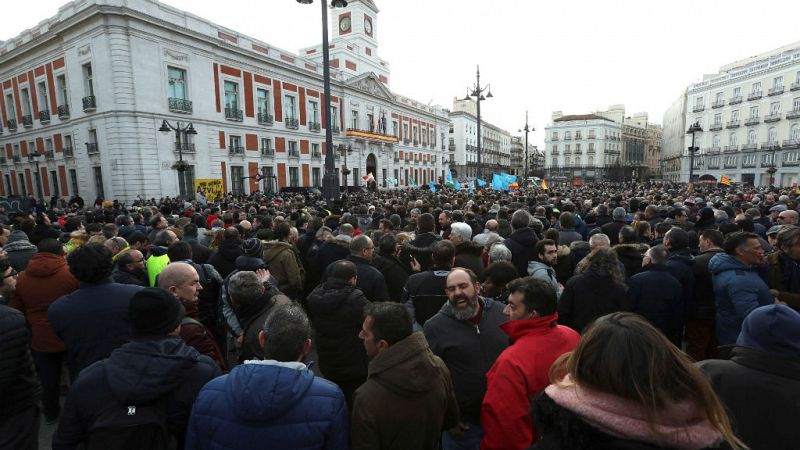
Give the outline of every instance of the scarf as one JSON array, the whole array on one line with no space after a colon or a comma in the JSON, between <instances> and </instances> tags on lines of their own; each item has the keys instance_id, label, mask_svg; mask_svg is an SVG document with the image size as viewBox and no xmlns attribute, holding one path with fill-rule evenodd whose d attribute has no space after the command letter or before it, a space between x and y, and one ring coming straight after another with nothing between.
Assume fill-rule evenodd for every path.
<instances>
[{"instance_id":1,"label":"scarf","mask_svg":"<svg viewBox=\"0 0 800 450\"><path fill-rule=\"evenodd\" d=\"M781 276L783 285L785 289L792 293L800 293L800 267L797 262L792 259L782 252L780 252L779 257L782 263L783 267Z\"/></svg>"},{"instance_id":2,"label":"scarf","mask_svg":"<svg viewBox=\"0 0 800 450\"><path fill-rule=\"evenodd\" d=\"M719 446L722 441L720 434L711 424L695 402L687 400L672 405L657 413L655 420L655 428L660 434L655 434L646 421L647 413L644 407L632 401L611 394L603 393L583 388L572 381L568 374L562 382L563 385L552 384L544 390L558 405L571 411L580 417L583 421L605 433L619 438L643 442L662 447L688 449L700 449Z\"/></svg>"}]
</instances>

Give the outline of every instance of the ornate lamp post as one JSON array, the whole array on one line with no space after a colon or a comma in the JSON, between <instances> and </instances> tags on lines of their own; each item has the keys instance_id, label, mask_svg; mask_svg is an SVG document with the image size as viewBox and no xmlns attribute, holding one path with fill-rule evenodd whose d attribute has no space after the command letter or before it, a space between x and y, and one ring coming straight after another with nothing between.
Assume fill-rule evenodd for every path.
<instances>
[{"instance_id":1,"label":"ornate lamp post","mask_svg":"<svg viewBox=\"0 0 800 450\"><path fill-rule=\"evenodd\" d=\"M323 64L324 102L325 112L325 147L326 151L325 160L325 167L323 179L323 196L326 200L331 201L338 197L339 191L339 184L334 162L332 129L331 125L330 80L329 50L328 37L328 23L327 10L328 6L324 0L321 1L322 19L322 44ZM347 6L347 0L332 0L331 7L343 7ZM311 4L314 0L297 0L298 3L305 4Z\"/></svg>"},{"instance_id":2,"label":"ornate lamp post","mask_svg":"<svg viewBox=\"0 0 800 450\"><path fill-rule=\"evenodd\" d=\"M36 181L37 193L37 200L42 203L43 199L41 180L41 176L39 164L39 158L43 155L37 151L34 153L29 153L28 157L31 162L35 163L36 171L36 176L34 177Z\"/></svg>"},{"instance_id":3,"label":"ornate lamp post","mask_svg":"<svg viewBox=\"0 0 800 450\"><path fill-rule=\"evenodd\" d=\"M481 156L482 152L481 147L481 110L480 106L482 101L493 97L490 88L490 84L482 87L480 84L480 76L479 65L476 72L476 81L475 85L468 89L468 93L464 100L470 100L471 96L475 98L477 103L477 126L476 130L477 134L477 158L476 177L481 179L481 171L482 167L481 160ZM486 96L483 95L484 92L488 92Z\"/></svg>"},{"instance_id":4,"label":"ornate lamp post","mask_svg":"<svg viewBox=\"0 0 800 450\"><path fill-rule=\"evenodd\" d=\"M778 148L779 147L775 145L770 146L771 154L771 162L770 166L767 170L770 176L770 187L775 186L775 174L777 171L775 157L775 153Z\"/></svg>"},{"instance_id":5,"label":"ornate lamp post","mask_svg":"<svg viewBox=\"0 0 800 450\"><path fill-rule=\"evenodd\" d=\"M190 170L191 166L182 159L182 153L184 149L190 152L189 140L188 136L193 135L198 135L191 122L185 125L178 121L175 126L171 125L167 120L163 120L162 124L159 131L163 133L168 133L173 130L175 134L175 145L179 155L179 160L171 167L178 172L179 180L179 188L181 196L191 196L190 192L193 193L193 188L186 185L185 172Z\"/></svg>"},{"instance_id":6,"label":"ornate lamp post","mask_svg":"<svg viewBox=\"0 0 800 450\"><path fill-rule=\"evenodd\" d=\"M524 127L520 131L525 131L525 168L524 177L526 181L529 176L529 171L528 169L529 165L528 142L528 133L531 131L535 131L534 127L529 127L528 120L528 111L526 111L526 119Z\"/></svg>"},{"instance_id":7,"label":"ornate lamp post","mask_svg":"<svg viewBox=\"0 0 800 450\"><path fill-rule=\"evenodd\" d=\"M695 137L697 132L704 132L698 121L690 126L686 133L692 135L692 143L689 148L690 156L689 181L692 184L694 180L693 178L694 166L694 157L699 148L695 146Z\"/></svg>"}]
</instances>

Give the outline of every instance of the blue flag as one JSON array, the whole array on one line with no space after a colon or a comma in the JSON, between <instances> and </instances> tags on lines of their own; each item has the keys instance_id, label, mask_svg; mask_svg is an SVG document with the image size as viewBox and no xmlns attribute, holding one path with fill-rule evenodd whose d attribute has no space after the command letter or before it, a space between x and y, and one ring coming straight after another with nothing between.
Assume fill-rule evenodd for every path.
<instances>
[{"instance_id":1,"label":"blue flag","mask_svg":"<svg viewBox=\"0 0 800 450\"><path fill-rule=\"evenodd\" d=\"M454 190L459 191L461 188L461 182L458 180L454 180L453 188Z\"/></svg>"},{"instance_id":2,"label":"blue flag","mask_svg":"<svg viewBox=\"0 0 800 450\"><path fill-rule=\"evenodd\" d=\"M429 186L430 191L433 193L437 192L436 191L436 188L433 182L434 181L430 181Z\"/></svg>"},{"instance_id":3,"label":"blue flag","mask_svg":"<svg viewBox=\"0 0 800 450\"><path fill-rule=\"evenodd\" d=\"M496 174L493 175L492 184L492 189L497 190L501 190L503 189L503 185L502 180L500 175Z\"/></svg>"},{"instance_id":4,"label":"blue flag","mask_svg":"<svg viewBox=\"0 0 800 450\"><path fill-rule=\"evenodd\" d=\"M481 179L476 179L477 186L479 187L483 187L487 185L487 182Z\"/></svg>"}]
</instances>

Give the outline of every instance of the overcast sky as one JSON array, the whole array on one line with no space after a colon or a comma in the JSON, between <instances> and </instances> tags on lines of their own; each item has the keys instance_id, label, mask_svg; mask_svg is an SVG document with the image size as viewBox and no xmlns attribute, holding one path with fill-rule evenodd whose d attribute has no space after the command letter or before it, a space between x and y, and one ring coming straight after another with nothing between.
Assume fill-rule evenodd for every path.
<instances>
[{"instance_id":1,"label":"overcast sky","mask_svg":"<svg viewBox=\"0 0 800 450\"><path fill-rule=\"evenodd\" d=\"M482 118L515 134L524 125L525 111L529 109L529 123L537 130L529 137L531 144L543 144L543 131L555 109L574 115L607 108L610 104L624 104L628 115L641 111L650 113L650 120L661 124L663 113L689 83L701 80L704 73L716 73L721 65L799 41L797 19L800 15L800 0L777 0L767 4L738 0L671 0L667 1L601 0L374 0L380 10L376 26L379 42L378 55L391 63L391 89L397 93L450 108L453 96L464 97L467 87L475 82L475 66L480 63L482 82L490 83L494 97L482 104ZM169 4L291 52L321 41L319 0L312 5L302 5L293 0L163 0ZM0 39L5 40L55 14L64 0L36 0L32 2L8 2L0 18Z\"/></svg>"}]
</instances>

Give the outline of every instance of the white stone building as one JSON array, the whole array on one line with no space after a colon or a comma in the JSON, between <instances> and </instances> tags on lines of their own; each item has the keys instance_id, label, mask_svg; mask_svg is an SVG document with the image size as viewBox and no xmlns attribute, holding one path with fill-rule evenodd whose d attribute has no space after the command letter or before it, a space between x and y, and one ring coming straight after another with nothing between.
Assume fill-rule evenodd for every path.
<instances>
[{"instance_id":1,"label":"white stone building","mask_svg":"<svg viewBox=\"0 0 800 450\"><path fill-rule=\"evenodd\" d=\"M321 51L313 47L294 54L154 0L78 0L61 7L57 15L0 44L0 108L3 126L0 143L0 195L37 195L40 184L43 197L75 195L131 200L138 194L148 198L191 192L194 178L222 179L226 190L238 193L286 187L320 186L324 169L324 104ZM444 175L445 132L450 128L446 110L427 106L389 90L389 65L377 56L378 9L371 0L351 0L347 8L332 9L331 69L331 115L338 170L346 163L351 172L346 184L360 183L362 175L373 173L380 187L393 178L402 186L426 183ZM196 135L181 135L180 146L174 133L158 132L164 119L171 124L192 125ZM180 157L191 167L181 174L171 168ZM262 186L252 177L260 172L268 176ZM41 155L36 163L28 157L33 153ZM269 9L268 1L257 8Z\"/></svg>"},{"instance_id":2,"label":"white stone building","mask_svg":"<svg viewBox=\"0 0 800 450\"><path fill-rule=\"evenodd\" d=\"M680 160L679 181L689 180L689 149L692 136L686 132L691 124L698 122L704 131L695 135L695 145L700 150L695 154L694 176L717 182L723 174L735 182L767 186L770 182L770 170L775 169L775 184L786 187L798 182L800 161L800 42L723 66L717 74L705 76L702 82L687 87L684 114L685 119L681 130L676 129L680 121L665 122L665 136L670 126L670 136L682 135L682 146L671 145L665 157Z\"/></svg>"},{"instance_id":3,"label":"white stone building","mask_svg":"<svg viewBox=\"0 0 800 450\"><path fill-rule=\"evenodd\" d=\"M453 103L453 109L449 114L451 125L449 136L449 164L454 177L471 178L476 176L478 164L477 153L478 146L477 131L477 105L474 99L469 100L454 98ZM511 134L507 131L500 128L486 121L482 114L481 121L481 156L482 176L488 179L493 173L508 172L511 168Z\"/></svg>"},{"instance_id":4,"label":"white stone building","mask_svg":"<svg viewBox=\"0 0 800 450\"><path fill-rule=\"evenodd\" d=\"M545 145L544 154L545 174L549 179L564 181L578 180L582 183L602 180L609 176L613 168L620 168L622 147L622 129L621 124L599 114L563 115L560 110L552 113L552 123L545 127Z\"/></svg>"}]
</instances>

